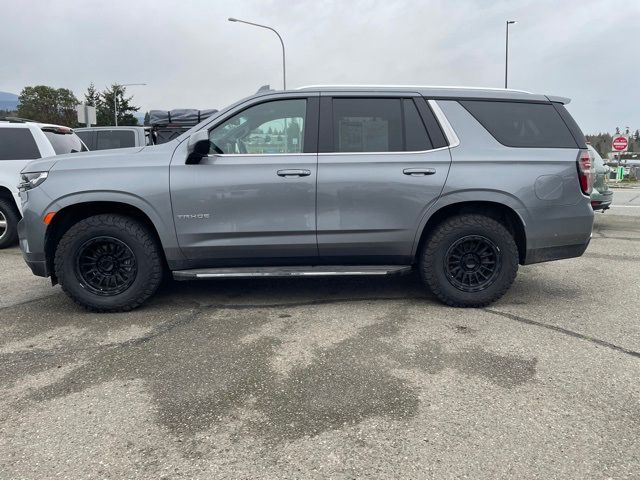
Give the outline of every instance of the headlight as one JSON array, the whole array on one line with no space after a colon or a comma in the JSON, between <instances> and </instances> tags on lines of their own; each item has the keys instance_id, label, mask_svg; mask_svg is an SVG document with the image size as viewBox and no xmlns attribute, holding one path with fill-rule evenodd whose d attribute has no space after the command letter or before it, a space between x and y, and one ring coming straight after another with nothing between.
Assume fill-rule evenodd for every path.
<instances>
[{"instance_id":1,"label":"headlight","mask_svg":"<svg viewBox=\"0 0 640 480\"><path fill-rule=\"evenodd\" d=\"M34 172L30 173L21 173L21 181L17 188L21 191L26 191L32 189L36 187L45 181L48 176L48 172Z\"/></svg>"}]
</instances>

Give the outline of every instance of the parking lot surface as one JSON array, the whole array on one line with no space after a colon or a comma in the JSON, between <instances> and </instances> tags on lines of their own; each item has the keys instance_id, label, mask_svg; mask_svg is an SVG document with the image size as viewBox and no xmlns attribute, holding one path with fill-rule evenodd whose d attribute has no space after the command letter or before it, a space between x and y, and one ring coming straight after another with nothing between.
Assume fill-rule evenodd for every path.
<instances>
[{"instance_id":1,"label":"parking lot surface","mask_svg":"<svg viewBox=\"0 0 640 480\"><path fill-rule=\"evenodd\" d=\"M593 240L582 258L522 267L514 286L501 301L485 309L455 309L439 305L415 277L228 281L168 283L150 303L128 314L94 314L81 310L44 279L32 277L16 248L0 253L0 478L168 478L541 478L636 478L640 469L640 199L640 190L622 190L615 193L617 207L596 216Z\"/></svg>"}]
</instances>

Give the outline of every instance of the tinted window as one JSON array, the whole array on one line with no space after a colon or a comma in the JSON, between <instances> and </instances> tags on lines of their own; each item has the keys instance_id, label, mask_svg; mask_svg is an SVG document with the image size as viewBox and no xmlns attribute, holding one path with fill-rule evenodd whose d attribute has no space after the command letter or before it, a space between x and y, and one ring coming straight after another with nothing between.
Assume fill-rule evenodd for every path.
<instances>
[{"instance_id":1,"label":"tinted window","mask_svg":"<svg viewBox=\"0 0 640 480\"><path fill-rule=\"evenodd\" d=\"M414 101L426 126L433 148L439 148L448 146L448 142L435 116L427 102L427 100L422 97L415 97Z\"/></svg>"},{"instance_id":2,"label":"tinted window","mask_svg":"<svg viewBox=\"0 0 640 480\"><path fill-rule=\"evenodd\" d=\"M426 129L413 100L409 99L405 99L403 102L404 115L405 135L405 151L419 151L431 149L432 145Z\"/></svg>"},{"instance_id":3,"label":"tinted window","mask_svg":"<svg viewBox=\"0 0 640 480\"><path fill-rule=\"evenodd\" d=\"M582 131L573 118L562 104L558 103L552 103L571 132L579 147L584 149L586 146L586 139Z\"/></svg>"},{"instance_id":4,"label":"tinted window","mask_svg":"<svg viewBox=\"0 0 640 480\"><path fill-rule=\"evenodd\" d=\"M33 159L40 158L40 154L32 134L28 128L0 128L0 160L14 160Z\"/></svg>"},{"instance_id":5,"label":"tinted window","mask_svg":"<svg viewBox=\"0 0 640 480\"><path fill-rule=\"evenodd\" d=\"M135 143L135 132L130 130L96 130L96 150L113 149L132 147L136 146Z\"/></svg>"},{"instance_id":6,"label":"tinted window","mask_svg":"<svg viewBox=\"0 0 640 480\"><path fill-rule=\"evenodd\" d=\"M390 152L403 150L402 120L400 99L370 98L335 98L333 104L334 152Z\"/></svg>"},{"instance_id":7,"label":"tinted window","mask_svg":"<svg viewBox=\"0 0 640 480\"><path fill-rule=\"evenodd\" d=\"M95 131L89 131L91 130L87 131L77 131L75 132L80 138L88 148L90 150L95 150Z\"/></svg>"},{"instance_id":8,"label":"tinted window","mask_svg":"<svg viewBox=\"0 0 640 480\"><path fill-rule=\"evenodd\" d=\"M62 154L74 153L87 150L87 149L76 134L68 131L61 132L52 130L43 130L46 136L49 140L54 150L57 155Z\"/></svg>"},{"instance_id":9,"label":"tinted window","mask_svg":"<svg viewBox=\"0 0 640 480\"><path fill-rule=\"evenodd\" d=\"M253 106L230 118L210 131L211 153L228 154L252 154L256 155L286 153L303 153L303 148L306 107L307 99L293 99L267 102Z\"/></svg>"},{"instance_id":10,"label":"tinted window","mask_svg":"<svg viewBox=\"0 0 640 480\"><path fill-rule=\"evenodd\" d=\"M513 147L566 148L577 148L577 144L568 128L552 104L544 104L517 102L487 101L475 101L459 101L502 145Z\"/></svg>"}]
</instances>

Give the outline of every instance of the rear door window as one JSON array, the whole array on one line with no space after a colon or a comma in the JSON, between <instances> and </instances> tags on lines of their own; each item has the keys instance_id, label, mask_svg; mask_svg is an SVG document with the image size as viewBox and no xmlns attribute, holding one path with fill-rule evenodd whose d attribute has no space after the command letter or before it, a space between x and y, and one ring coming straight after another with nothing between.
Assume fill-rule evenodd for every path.
<instances>
[{"instance_id":1,"label":"rear door window","mask_svg":"<svg viewBox=\"0 0 640 480\"><path fill-rule=\"evenodd\" d=\"M135 132L131 130L97 130L96 147L97 150L114 149L132 147L136 146L135 143Z\"/></svg>"},{"instance_id":2,"label":"rear door window","mask_svg":"<svg viewBox=\"0 0 640 480\"><path fill-rule=\"evenodd\" d=\"M432 149L432 144L424 124L421 118L417 108L412 99L403 99L403 106L405 133L405 151L422 151Z\"/></svg>"},{"instance_id":3,"label":"rear door window","mask_svg":"<svg viewBox=\"0 0 640 480\"><path fill-rule=\"evenodd\" d=\"M333 126L334 152L386 152L403 151L402 113L400 99L390 98L334 98L333 103Z\"/></svg>"},{"instance_id":4,"label":"rear door window","mask_svg":"<svg viewBox=\"0 0 640 480\"><path fill-rule=\"evenodd\" d=\"M40 153L36 143L31 132L28 128L0 128L0 160L18 160L35 159L40 158Z\"/></svg>"},{"instance_id":5,"label":"rear door window","mask_svg":"<svg viewBox=\"0 0 640 480\"><path fill-rule=\"evenodd\" d=\"M321 151L344 153L390 152L419 152L441 147L446 145L443 135L432 113L423 98L363 98L334 97L326 110L326 118L331 118L331 129L327 129L326 120L321 120L322 126ZM429 122L430 128L424 122Z\"/></svg>"},{"instance_id":6,"label":"rear door window","mask_svg":"<svg viewBox=\"0 0 640 480\"><path fill-rule=\"evenodd\" d=\"M42 130L50 142L56 154L56 155L81 152L82 151L86 151L87 149L80 139L76 134L69 130L47 129Z\"/></svg>"},{"instance_id":7,"label":"rear door window","mask_svg":"<svg viewBox=\"0 0 640 480\"><path fill-rule=\"evenodd\" d=\"M461 100L460 102L466 110L478 120L482 125L494 138L505 146L514 147L545 148L578 148L578 144L567 126L552 104L477 100Z\"/></svg>"}]
</instances>

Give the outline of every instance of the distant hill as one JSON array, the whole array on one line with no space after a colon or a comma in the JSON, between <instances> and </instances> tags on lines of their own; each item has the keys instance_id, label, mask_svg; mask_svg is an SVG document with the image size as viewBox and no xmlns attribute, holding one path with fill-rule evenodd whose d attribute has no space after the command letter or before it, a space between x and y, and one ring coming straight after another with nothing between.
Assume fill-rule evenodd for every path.
<instances>
[{"instance_id":1,"label":"distant hill","mask_svg":"<svg viewBox=\"0 0 640 480\"><path fill-rule=\"evenodd\" d=\"M18 95L12 93L0 91L0 110L16 110L18 103Z\"/></svg>"}]
</instances>

